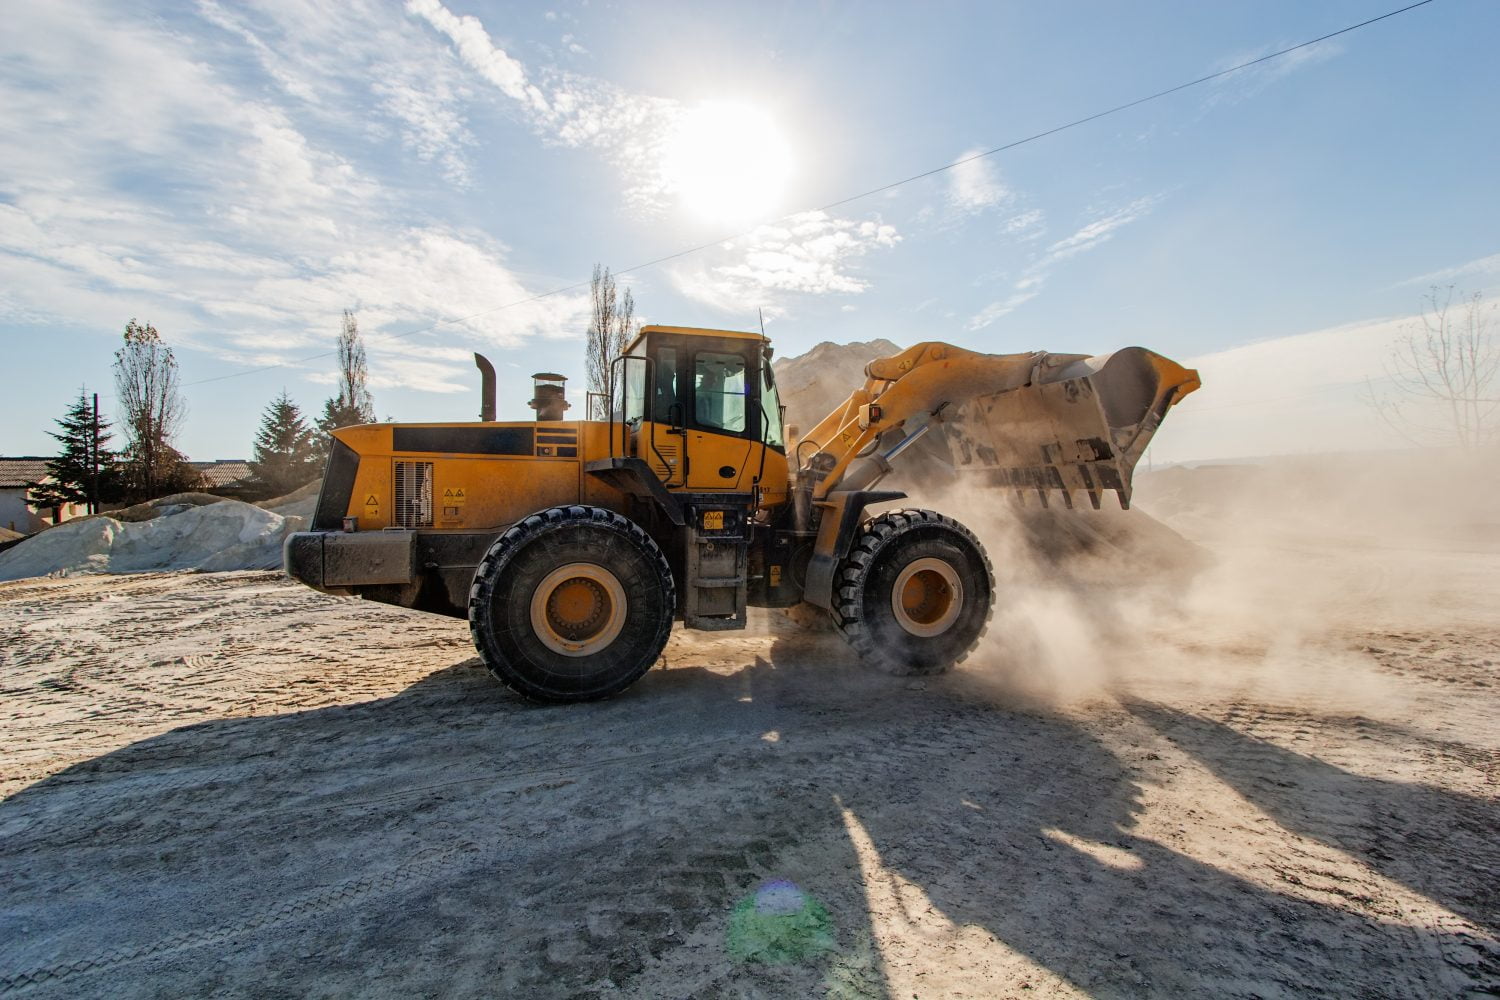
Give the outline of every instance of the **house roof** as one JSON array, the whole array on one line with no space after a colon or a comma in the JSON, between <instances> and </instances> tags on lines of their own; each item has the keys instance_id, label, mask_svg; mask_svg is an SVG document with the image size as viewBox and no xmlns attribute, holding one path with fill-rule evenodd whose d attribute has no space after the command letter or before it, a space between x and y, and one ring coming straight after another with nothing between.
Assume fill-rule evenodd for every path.
<instances>
[{"instance_id":1,"label":"house roof","mask_svg":"<svg viewBox=\"0 0 1500 1000\"><path fill-rule=\"evenodd\" d=\"M42 482L48 477L48 458L31 456L21 457L0 457L0 488L22 488L29 482ZM218 460L211 462L189 462L190 466L201 474L203 488L219 488L234 485L250 478L253 474L248 462L243 460Z\"/></svg>"},{"instance_id":2,"label":"house roof","mask_svg":"<svg viewBox=\"0 0 1500 1000\"><path fill-rule=\"evenodd\" d=\"M2 457L0 461L0 488L22 488L29 482L40 482L48 476L47 458L39 457Z\"/></svg>"},{"instance_id":3,"label":"house roof","mask_svg":"<svg viewBox=\"0 0 1500 1000\"><path fill-rule=\"evenodd\" d=\"M208 488L219 488L234 485L250 478L253 474L250 464L243 460L219 460L212 462L193 462L187 463L201 474L203 485Z\"/></svg>"}]
</instances>

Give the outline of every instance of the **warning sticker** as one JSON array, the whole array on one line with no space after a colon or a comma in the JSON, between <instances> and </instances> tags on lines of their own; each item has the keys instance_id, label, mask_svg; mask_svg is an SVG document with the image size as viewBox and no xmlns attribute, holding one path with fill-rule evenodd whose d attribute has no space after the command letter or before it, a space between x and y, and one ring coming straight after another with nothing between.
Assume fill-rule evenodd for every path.
<instances>
[{"instance_id":1,"label":"warning sticker","mask_svg":"<svg viewBox=\"0 0 1500 1000\"><path fill-rule=\"evenodd\" d=\"M703 526L704 530L722 530L724 527L724 511L720 510L713 510L703 512Z\"/></svg>"},{"instance_id":2,"label":"warning sticker","mask_svg":"<svg viewBox=\"0 0 1500 1000\"><path fill-rule=\"evenodd\" d=\"M445 489L443 496L443 506L448 507L461 507L465 505L466 501L465 490L461 486Z\"/></svg>"},{"instance_id":3,"label":"warning sticker","mask_svg":"<svg viewBox=\"0 0 1500 1000\"><path fill-rule=\"evenodd\" d=\"M375 494L369 494L364 502L364 506L378 506L379 502Z\"/></svg>"}]
</instances>

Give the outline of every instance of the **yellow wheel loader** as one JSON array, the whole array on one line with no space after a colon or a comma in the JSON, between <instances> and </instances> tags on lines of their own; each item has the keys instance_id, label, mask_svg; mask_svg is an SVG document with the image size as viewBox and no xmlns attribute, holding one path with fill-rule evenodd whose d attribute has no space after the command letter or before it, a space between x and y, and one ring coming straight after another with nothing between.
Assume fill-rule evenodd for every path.
<instances>
[{"instance_id":1,"label":"yellow wheel loader","mask_svg":"<svg viewBox=\"0 0 1500 1000\"><path fill-rule=\"evenodd\" d=\"M1014 496L1087 496L1095 508L1108 490L1128 507L1132 470L1168 409L1199 385L1197 374L1140 347L1096 357L1042 353L988 355L930 342L868 364L864 384L796 442L786 440L767 339L762 334L648 325L614 362L597 419L568 421L561 377L537 375L534 422L495 422L493 367L475 355L484 379L480 422L360 425L336 430L311 529L287 538L284 563L290 576L316 589L467 619L482 659L498 679L529 699L565 702L609 697L632 684L657 661L675 620L694 630L743 629L748 607L787 607L804 601L824 609L863 660L894 673L937 673L964 659L982 636L995 599L994 575L981 544L967 528L938 512L910 508L870 516L867 508L906 497L903 491L876 488L891 470L907 462L936 493L947 483L983 486Z\"/></svg>"}]
</instances>

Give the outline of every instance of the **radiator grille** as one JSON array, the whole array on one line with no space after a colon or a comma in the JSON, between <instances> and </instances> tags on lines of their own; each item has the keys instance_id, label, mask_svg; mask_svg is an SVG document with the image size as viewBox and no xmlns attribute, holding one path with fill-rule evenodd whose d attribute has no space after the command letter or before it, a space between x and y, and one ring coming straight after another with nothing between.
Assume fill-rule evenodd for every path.
<instances>
[{"instance_id":1,"label":"radiator grille","mask_svg":"<svg viewBox=\"0 0 1500 1000\"><path fill-rule=\"evenodd\" d=\"M432 527L433 495L433 462L395 461L395 523L402 528Z\"/></svg>"}]
</instances>

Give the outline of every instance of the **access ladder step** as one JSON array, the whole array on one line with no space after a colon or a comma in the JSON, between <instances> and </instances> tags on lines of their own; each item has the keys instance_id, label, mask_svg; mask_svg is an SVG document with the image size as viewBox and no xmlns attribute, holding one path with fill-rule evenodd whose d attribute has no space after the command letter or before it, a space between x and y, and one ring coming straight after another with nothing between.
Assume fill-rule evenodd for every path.
<instances>
[{"instance_id":1,"label":"access ladder step","mask_svg":"<svg viewBox=\"0 0 1500 1000\"><path fill-rule=\"evenodd\" d=\"M683 596L683 623L688 628L707 630L725 630L744 629L747 624L748 550L747 511L736 507L695 504L688 519Z\"/></svg>"}]
</instances>

